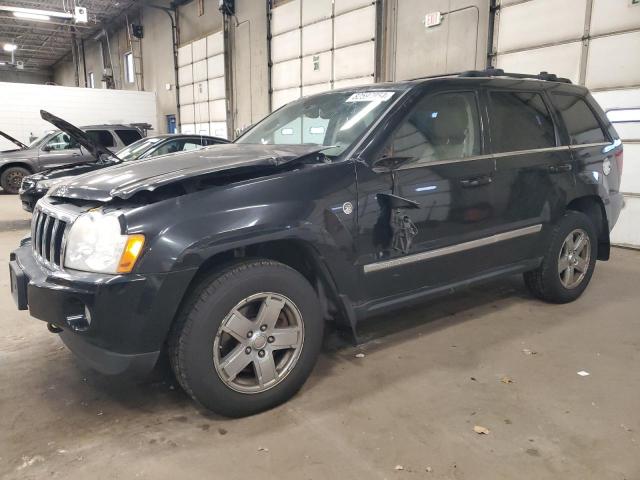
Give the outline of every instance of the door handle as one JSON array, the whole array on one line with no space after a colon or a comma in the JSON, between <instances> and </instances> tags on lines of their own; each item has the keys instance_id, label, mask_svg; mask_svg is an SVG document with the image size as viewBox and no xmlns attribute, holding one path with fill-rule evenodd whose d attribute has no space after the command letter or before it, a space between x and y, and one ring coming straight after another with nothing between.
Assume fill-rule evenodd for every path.
<instances>
[{"instance_id":1,"label":"door handle","mask_svg":"<svg viewBox=\"0 0 640 480\"><path fill-rule=\"evenodd\" d=\"M572 165L570 164L561 164L559 165L550 165L548 168L549 172L553 174L554 173L561 173L568 172L572 170Z\"/></svg>"},{"instance_id":2,"label":"door handle","mask_svg":"<svg viewBox=\"0 0 640 480\"><path fill-rule=\"evenodd\" d=\"M481 186L490 184L492 181L492 177L489 175L484 175L482 176L462 179L459 181L462 187L468 188L473 187Z\"/></svg>"}]
</instances>

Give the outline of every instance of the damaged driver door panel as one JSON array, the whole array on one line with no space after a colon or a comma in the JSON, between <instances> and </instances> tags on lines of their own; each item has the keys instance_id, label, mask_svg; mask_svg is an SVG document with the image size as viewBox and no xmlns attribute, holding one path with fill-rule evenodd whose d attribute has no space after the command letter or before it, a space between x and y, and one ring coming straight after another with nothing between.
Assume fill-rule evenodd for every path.
<instances>
[{"instance_id":1,"label":"damaged driver door panel","mask_svg":"<svg viewBox=\"0 0 640 480\"><path fill-rule=\"evenodd\" d=\"M472 91L448 91L427 94L412 102L408 111L379 143L365 151L366 163L360 163L358 170L359 208L359 232L358 257L363 271L365 295L370 300L451 283L478 273L489 267L478 252L483 249L464 249L457 246L494 233L499 224L492 203L492 186L495 164L490 156L484 155L482 125L477 94Z\"/></svg>"}]
</instances>

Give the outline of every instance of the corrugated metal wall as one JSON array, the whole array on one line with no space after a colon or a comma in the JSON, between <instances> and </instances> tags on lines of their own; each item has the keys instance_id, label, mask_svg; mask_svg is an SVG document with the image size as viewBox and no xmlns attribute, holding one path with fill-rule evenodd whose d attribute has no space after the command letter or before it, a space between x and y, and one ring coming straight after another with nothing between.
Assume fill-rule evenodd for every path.
<instances>
[{"instance_id":1,"label":"corrugated metal wall","mask_svg":"<svg viewBox=\"0 0 640 480\"><path fill-rule=\"evenodd\" d=\"M537 73L544 70L563 76L588 87L605 110L616 108L640 108L640 12L640 6L625 0L502 0L496 13L493 47L495 54L494 65L511 72ZM612 233L612 241L619 244L640 246L640 230L637 226L640 221L640 122L616 125L625 145L625 162L621 189L625 192L626 206L617 225Z\"/></svg>"},{"instance_id":2,"label":"corrugated metal wall","mask_svg":"<svg viewBox=\"0 0 640 480\"><path fill-rule=\"evenodd\" d=\"M227 138L226 109L226 100L223 32L218 32L183 46L178 49L178 72L181 131L185 133L196 133Z\"/></svg>"},{"instance_id":3,"label":"corrugated metal wall","mask_svg":"<svg viewBox=\"0 0 640 480\"><path fill-rule=\"evenodd\" d=\"M294 0L273 8L271 12L271 56L272 106L274 110L284 104L301 96L351 85L370 83L374 81L375 67L376 2L368 0Z\"/></svg>"}]
</instances>

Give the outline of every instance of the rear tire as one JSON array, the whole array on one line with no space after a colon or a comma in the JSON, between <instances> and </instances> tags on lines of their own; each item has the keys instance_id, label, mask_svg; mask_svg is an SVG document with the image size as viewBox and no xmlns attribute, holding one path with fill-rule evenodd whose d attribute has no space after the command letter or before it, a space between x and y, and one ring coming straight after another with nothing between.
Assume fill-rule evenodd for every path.
<instances>
[{"instance_id":1,"label":"rear tire","mask_svg":"<svg viewBox=\"0 0 640 480\"><path fill-rule=\"evenodd\" d=\"M320 352L324 325L317 295L307 280L298 272L283 264L274 261L256 259L233 264L203 279L179 313L169 340L169 351L172 368L179 383L192 398L205 407L225 416L236 417L250 415L273 407L286 401L300 389L312 371Z\"/></svg>"},{"instance_id":2,"label":"rear tire","mask_svg":"<svg viewBox=\"0 0 640 480\"><path fill-rule=\"evenodd\" d=\"M589 217L578 211L567 211L554 227L551 235L551 239L541 265L537 269L524 273L525 284L533 295L545 301L553 303L567 303L575 300L584 292L593 274L597 257L597 236L595 228Z\"/></svg>"},{"instance_id":3,"label":"rear tire","mask_svg":"<svg viewBox=\"0 0 640 480\"><path fill-rule=\"evenodd\" d=\"M10 194L15 194L19 193L20 186L24 177L30 175L30 172L26 169L22 167L9 167L3 171L0 177L0 185L4 191Z\"/></svg>"}]
</instances>

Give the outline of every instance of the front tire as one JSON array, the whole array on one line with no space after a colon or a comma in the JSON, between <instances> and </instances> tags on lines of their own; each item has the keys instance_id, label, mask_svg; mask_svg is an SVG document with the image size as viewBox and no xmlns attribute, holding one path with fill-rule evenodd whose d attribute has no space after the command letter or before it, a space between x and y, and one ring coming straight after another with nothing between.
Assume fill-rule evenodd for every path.
<instances>
[{"instance_id":1,"label":"front tire","mask_svg":"<svg viewBox=\"0 0 640 480\"><path fill-rule=\"evenodd\" d=\"M19 193L20 186L24 177L30 175L30 173L27 169L20 167L9 167L3 171L0 177L0 185L4 191L10 194L15 194Z\"/></svg>"},{"instance_id":2,"label":"front tire","mask_svg":"<svg viewBox=\"0 0 640 480\"><path fill-rule=\"evenodd\" d=\"M590 218L581 212L573 211L567 211L554 227L551 235L551 239L541 265L536 269L524 274L525 284L533 295L545 301L553 303L567 303L575 300L582 294L588 285L593 274L597 257L597 236L595 228Z\"/></svg>"},{"instance_id":3,"label":"front tire","mask_svg":"<svg viewBox=\"0 0 640 480\"><path fill-rule=\"evenodd\" d=\"M273 407L289 399L300 389L313 369L321 348L323 331L323 320L320 314L321 309L316 293L304 276L287 266L271 260L248 260L230 266L204 279L180 312L170 338L169 347L171 364L177 379L185 391L203 406L225 416L236 417L250 415Z\"/></svg>"}]
</instances>

